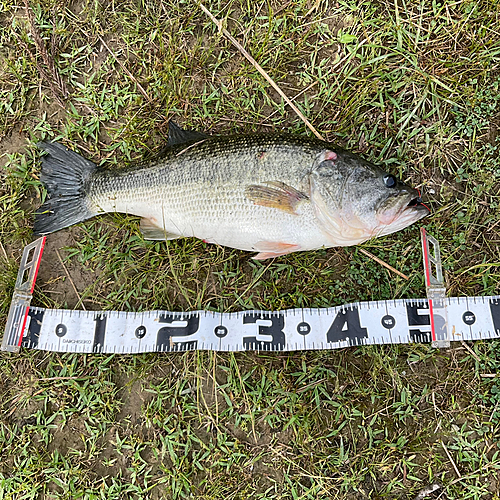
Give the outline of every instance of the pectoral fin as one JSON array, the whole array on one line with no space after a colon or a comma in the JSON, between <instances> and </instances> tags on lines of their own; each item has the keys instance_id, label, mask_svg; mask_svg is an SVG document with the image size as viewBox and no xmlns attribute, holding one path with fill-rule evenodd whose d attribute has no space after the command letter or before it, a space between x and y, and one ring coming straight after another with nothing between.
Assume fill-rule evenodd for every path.
<instances>
[{"instance_id":1,"label":"pectoral fin","mask_svg":"<svg viewBox=\"0 0 500 500\"><path fill-rule=\"evenodd\" d=\"M144 239L149 240L154 240L159 241L176 239L182 237L182 236L167 232L162 228L156 225L149 219L145 218L141 218L140 223L140 229Z\"/></svg>"},{"instance_id":2,"label":"pectoral fin","mask_svg":"<svg viewBox=\"0 0 500 500\"><path fill-rule=\"evenodd\" d=\"M296 215L296 208L302 201L308 199L305 194L290 186L280 181L272 181L262 185L251 185L246 188L245 194L248 199L254 202L254 204L278 209Z\"/></svg>"},{"instance_id":3,"label":"pectoral fin","mask_svg":"<svg viewBox=\"0 0 500 500\"><path fill-rule=\"evenodd\" d=\"M300 245L285 243L277 242L259 241L254 247L261 252L253 257L253 259L258 260L263 260L280 256L288 254L297 251L301 249Z\"/></svg>"}]
</instances>

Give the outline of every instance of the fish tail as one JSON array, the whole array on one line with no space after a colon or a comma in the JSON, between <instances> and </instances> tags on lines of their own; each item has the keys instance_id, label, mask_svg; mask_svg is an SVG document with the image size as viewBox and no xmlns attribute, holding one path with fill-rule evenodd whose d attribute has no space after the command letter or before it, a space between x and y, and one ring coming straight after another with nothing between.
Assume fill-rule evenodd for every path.
<instances>
[{"instance_id":1,"label":"fish tail","mask_svg":"<svg viewBox=\"0 0 500 500\"><path fill-rule=\"evenodd\" d=\"M92 210L86 192L96 165L58 143L40 142L37 147L49 153L42 158L42 166L40 179L47 189L47 198L45 202L35 213L34 234L39 235L48 234L81 222L94 216L96 212Z\"/></svg>"}]
</instances>

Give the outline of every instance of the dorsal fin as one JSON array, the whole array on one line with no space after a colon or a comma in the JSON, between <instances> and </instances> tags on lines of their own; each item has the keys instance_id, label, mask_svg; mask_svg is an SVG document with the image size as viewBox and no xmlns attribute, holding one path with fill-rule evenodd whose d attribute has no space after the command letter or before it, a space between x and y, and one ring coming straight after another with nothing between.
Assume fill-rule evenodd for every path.
<instances>
[{"instance_id":1,"label":"dorsal fin","mask_svg":"<svg viewBox=\"0 0 500 500\"><path fill-rule=\"evenodd\" d=\"M171 120L169 122L169 127L167 147L171 147L176 145L181 144L197 141L208 138L208 135L200 132L184 130Z\"/></svg>"}]
</instances>

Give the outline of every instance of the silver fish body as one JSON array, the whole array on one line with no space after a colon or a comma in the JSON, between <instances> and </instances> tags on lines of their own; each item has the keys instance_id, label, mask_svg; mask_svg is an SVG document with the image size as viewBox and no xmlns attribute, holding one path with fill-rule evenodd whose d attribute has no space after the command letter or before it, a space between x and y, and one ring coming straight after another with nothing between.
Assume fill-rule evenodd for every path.
<instances>
[{"instance_id":1,"label":"silver fish body","mask_svg":"<svg viewBox=\"0 0 500 500\"><path fill-rule=\"evenodd\" d=\"M258 253L256 258L263 259L296 251L358 244L371 238L399 230L427 215L429 210L421 203L419 193L372 164L331 144L299 136L255 134L225 137L187 137L187 141L168 147L161 158L146 166L118 171L98 169L90 162L57 144L42 144L49 154L43 158L41 179L47 186L49 198L36 215L35 232L45 234L104 212L123 212L141 217L141 229L147 239L168 239L193 236L209 242ZM72 199L78 202L78 209L68 210ZM67 178L68 170L79 173L72 180ZM65 220L63 210L72 212ZM62 169L67 177L61 180Z\"/></svg>"}]
</instances>

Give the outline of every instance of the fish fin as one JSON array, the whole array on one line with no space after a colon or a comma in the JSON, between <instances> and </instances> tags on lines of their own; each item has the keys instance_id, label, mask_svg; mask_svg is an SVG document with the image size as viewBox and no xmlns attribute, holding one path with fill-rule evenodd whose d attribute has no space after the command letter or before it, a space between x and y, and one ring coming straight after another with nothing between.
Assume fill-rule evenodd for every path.
<instances>
[{"instance_id":1,"label":"fish fin","mask_svg":"<svg viewBox=\"0 0 500 500\"><path fill-rule=\"evenodd\" d=\"M34 235L43 235L51 233L78 223L97 215L95 211L90 208L85 188L97 166L59 143L41 142L36 146L49 153L41 158L41 170L40 181L45 185L47 192L47 199L35 213Z\"/></svg>"},{"instance_id":2,"label":"fish fin","mask_svg":"<svg viewBox=\"0 0 500 500\"><path fill-rule=\"evenodd\" d=\"M140 230L145 240L151 240L160 241L176 239L182 237L179 235L167 232L162 228L156 225L149 219L145 218L141 218L140 223Z\"/></svg>"},{"instance_id":3,"label":"fish fin","mask_svg":"<svg viewBox=\"0 0 500 500\"><path fill-rule=\"evenodd\" d=\"M168 137L167 148L180 144L188 143L205 139L209 137L208 135L201 132L193 131L189 130L185 130L180 127L174 122L170 119L169 124Z\"/></svg>"},{"instance_id":4,"label":"fish fin","mask_svg":"<svg viewBox=\"0 0 500 500\"><path fill-rule=\"evenodd\" d=\"M300 245L287 243L275 242L259 241L255 246L257 250L260 250L260 253L256 254L252 259L259 260L263 260L289 254L293 252L298 251L301 249Z\"/></svg>"},{"instance_id":5,"label":"fish fin","mask_svg":"<svg viewBox=\"0 0 500 500\"><path fill-rule=\"evenodd\" d=\"M301 201L308 199L308 196L294 188L280 181L272 181L265 183L268 185L251 185L246 188L245 193L246 197L257 205L275 208L296 215L296 208Z\"/></svg>"}]
</instances>

